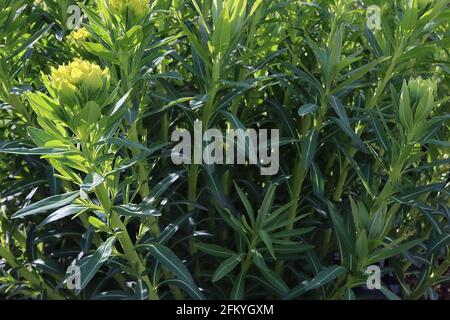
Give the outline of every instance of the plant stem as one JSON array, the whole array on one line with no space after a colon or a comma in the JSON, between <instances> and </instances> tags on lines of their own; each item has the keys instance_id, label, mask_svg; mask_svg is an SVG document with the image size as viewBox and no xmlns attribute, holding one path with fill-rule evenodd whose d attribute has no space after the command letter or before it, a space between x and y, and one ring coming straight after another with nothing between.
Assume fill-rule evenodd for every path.
<instances>
[{"instance_id":1,"label":"plant stem","mask_svg":"<svg viewBox=\"0 0 450 320\"><path fill-rule=\"evenodd\" d=\"M188 200L193 203L197 201L197 184L199 173L199 166L195 164L191 164L189 167L188 178ZM192 236L189 240L189 250L190 254L194 254L197 250L195 246L195 240ZM188 212L192 212L196 209L192 206L188 206Z\"/></svg>"},{"instance_id":2,"label":"plant stem","mask_svg":"<svg viewBox=\"0 0 450 320\"><path fill-rule=\"evenodd\" d=\"M24 279L28 281L31 285L37 288L43 288L51 299L58 300L64 300L65 298L64 296L56 292L48 285L36 275L25 268L25 266L17 262L15 258L9 250L0 242L0 256L5 259L8 264L13 268L17 269Z\"/></svg>"},{"instance_id":3,"label":"plant stem","mask_svg":"<svg viewBox=\"0 0 450 320\"><path fill-rule=\"evenodd\" d=\"M141 277L148 287L149 291L149 298L152 300L158 300L158 296L156 288L151 282L148 276L146 275L142 277L146 269L135 249L125 225L121 221L119 216L112 209L112 202L108 196L108 192L104 184L102 184L96 188L96 194L106 215L109 216L111 227L114 229L119 229L116 235L124 251L126 257L131 267L134 271L137 278Z\"/></svg>"},{"instance_id":4,"label":"plant stem","mask_svg":"<svg viewBox=\"0 0 450 320\"><path fill-rule=\"evenodd\" d=\"M403 51L404 43L404 39L401 39L400 46L395 49L394 55L383 78L379 81L374 95L370 99L366 105L366 109L371 110L376 106L384 90L389 82L393 77L396 65L398 59L401 55ZM338 182L335 191L333 195L333 201L340 201L342 197L343 191L350 167L350 161L346 158L343 165L343 169L340 174ZM366 123L361 123L356 133L360 137L364 131L366 127ZM354 147L349 147L348 152L349 156L353 158L357 151Z\"/></svg>"}]
</instances>

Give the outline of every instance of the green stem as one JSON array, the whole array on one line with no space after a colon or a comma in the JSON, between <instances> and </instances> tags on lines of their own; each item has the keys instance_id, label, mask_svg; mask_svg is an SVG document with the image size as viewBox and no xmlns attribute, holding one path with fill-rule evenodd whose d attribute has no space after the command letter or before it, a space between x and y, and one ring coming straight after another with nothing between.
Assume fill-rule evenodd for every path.
<instances>
[{"instance_id":1,"label":"green stem","mask_svg":"<svg viewBox=\"0 0 450 320\"><path fill-rule=\"evenodd\" d=\"M120 219L120 218L112 209L112 202L108 196L108 192L104 184L103 184L96 188L96 194L102 206L104 212L109 216L111 227L119 230L116 235L124 251L126 257L131 267L135 271L135 276L139 278L141 277L148 287L149 291L149 298L152 300L158 300L158 296L156 288L151 282L148 276L146 275L142 277L145 271L145 266L137 253L134 245L125 226Z\"/></svg>"},{"instance_id":2,"label":"green stem","mask_svg":"<svg viewBox=\"0 0 450 320\"><path fill-rule=\"evenodd\" d=\"M16 269L17 269L21 276L26 280L33 286L37 288L43 288L51 299L56 300L61 300L66 299L61 295L59 293L55 292L53 288L52 288L43 281L36 275L25 268L25 266L17 262L15 258L9 250L0 243L0 256L6 260L7 264Z\"/></svg>"},{"instance_id":3,"label":"green stem","mask_svg":"<svg viewBox=\"0 0 450 320\"><path fill-rule=\"evenodd\" d=\"M117 236L124 251L126 257L133 269L137 272L136 276L141 277L148 287L149 291L149 296L150 300L157 300L159 299L156 287L152 284L148 276L146 275L142 277L142 274L145 272L145 267L135 249L134 245L131 240L127 230L125 226L122 222L119 217L116 213L112 212L111 215L111 226L114 228L118 228L120 231Z\"/></svg>"},{"instance_id":4,"label":"green stem","mask_svg":"<svg viewBox=\"0 0 450 320\"><path fill-rule=\"evenodd\" d=\"M379 81L375 90L375 93L366 104L366 110L372 110L376 106L379 100L387 85L392 78L395 70L398 58L400 57L403 51L405 39L400 39L400 45L396 49L386 72L383 78ZM345 159L344 165L338 181L337 187L333 195L333 201L340 201L344 190L344 187L350 166L350 163L348 159ZM361 136L364 131L366 127L366 123L361 123L358 129L357 135ZM350 146L348 152L351 158L355 155L356 151L357 150Z\"/></svg>"},{"instance_id":5,"label":"green stem","mask_svg":"<svg viewBox=\"0 0 450 320\"><path fill-rule=\"evenodd\" d=\"M209 127L209 122L211 118L214 113L214 103L218 90L218 86L217 86L220 75L220 63L214 63L212 76L211 85L207 93L207 97L208 97L203 110L202 119L204 129ZM197 188L198 180L200 169L199 165L194 163L189 166L188 177L188 200L192 202L197 202ZM191 237L189 241L189 250L191 254L196 252L195 243L195 239ZM188 206L188 211L193 212L195 208L192 206Z\"/></svg>"},{"instance_id":6,"label":"green stem","mask_svg":"<svg viewBox=\"0 0 450 320\"><path fill-rule=\"evenodd\" d=\"M291 185L292 192L291 197L292 200L296 200L290 208L288 212L288 221L291 221L286 227L286 231L292 231L294 227L294 219L296 218L299 202L302 187L305 179L306 173L305 169L301 161L298 158L294 166L293 177L293 181ZM284 261L279 260L276 265L276 272L280 274L283 272Z\"/></svg>"},{"instance_id":7,"label":"green stem","mask_svg":"<svg viewBox=\"0 0 450 320\"><path fill-rule=\"evenodd\" d=\"M197 184L199 173L199 166L195 164L191 164L189 168L188 179L188 200L194 204L197 200ZM192 236L189 240L189 253L194 254L197 250L195 246L195 240ZM188 206L188 210L189 212L193 212L196 208L192 206Z\"/></svg>"}]
</instances>

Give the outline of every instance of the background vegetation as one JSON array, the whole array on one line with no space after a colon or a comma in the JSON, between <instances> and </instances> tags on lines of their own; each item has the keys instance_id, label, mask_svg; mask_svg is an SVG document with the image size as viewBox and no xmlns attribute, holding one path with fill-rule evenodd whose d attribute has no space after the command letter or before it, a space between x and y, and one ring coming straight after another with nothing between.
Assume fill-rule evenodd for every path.
<instances>
[{"instance_id":1,"label":"background vegetation","mask_svg":"<svg viewBox=\"0 0 450 320\"><path fill-rule=\"evenodd\" d=\"M439 299L448 289L450 258L449 162L450 16L448 0L381 1L183 0L97 0L80 4L86 16L81 29L69 30L67 21L75 22L70 0L0 0L0 294L1 298L78 299ZM275 176L260 176L258 166L174 166L170 159L170 133L178 127L192 131L196 118L214 128L280 128L281 171ZM365 273L369 265L380 265L383 277L381 290L367 290ZM366 27L368 5L381 7L381 29L372 31ZM81 289L67 289L68 269L72 264L81 267Z\"/></svg>"}]
</instances>

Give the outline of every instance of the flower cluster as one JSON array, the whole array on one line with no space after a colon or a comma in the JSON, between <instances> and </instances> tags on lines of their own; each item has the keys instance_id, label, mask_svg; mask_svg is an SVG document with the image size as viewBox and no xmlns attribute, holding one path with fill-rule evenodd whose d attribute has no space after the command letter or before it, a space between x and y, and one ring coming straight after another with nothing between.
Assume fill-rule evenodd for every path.
<instances>
[{"instance_id":1,"label":"flower cluster","mask_svg":"<svg viewBox=\"0 0 450 320\"><path fill-rule=\"evenodd\" d=\"M75 58L71 63L62 65L57 68L51 68L51 72L50 77L44 78L46 85L49 90L54 92L54 96L58 98L61 102L70 106L78 105L82 102L86 102L97 99L102 91L109 88L110 78L110 73L108 68L103 69L96 64L77 58Z\"/></svg>"},{"instance_id":2,"label":"flower cluster","mask_svg":"<svg viewBox=\"0 0 450 320\"><path fill-rule=\"evenodd\" d=\"M149 1L145 0L108 0L107 3L108 8L114 13L121 15L126 15L127 11L131 13L135 18L139 19L147 15L149 11L149 7L148 5Z\"/></svg>"},{"instance_id":3,"label":"flower cluster","mask_svg":"<svg viewBox=\"0 0 450 320\"><path fill-rule=\"evenodd\" d=\"M82 27L70 33L71 34L67 37L69 42L77 44L75 43L77 43L81 41L85 41L89 39L90 35L91 36L89 32L86 28Z\"/></svg>"}]
</instances>

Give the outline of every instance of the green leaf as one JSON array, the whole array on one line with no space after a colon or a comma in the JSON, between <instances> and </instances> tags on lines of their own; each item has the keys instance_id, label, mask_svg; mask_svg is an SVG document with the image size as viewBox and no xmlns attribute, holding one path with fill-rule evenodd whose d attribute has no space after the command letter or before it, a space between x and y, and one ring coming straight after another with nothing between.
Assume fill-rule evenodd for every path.
<instances>
[{"instance_id":1,"label":"green leaf","mask_svg":"<svg viewBox=\"0 0 450 320\"><path fill-rule=\"evenodd\" d=\"M230 123L235 130L236 135L239 141L244 141L245 148L239 144L237 146L241 150L237 150L243 153L249 161L250 163L254 162L256 163L258 159L252 159L250 155L257 155L257 145L256 147L251 139L246 139L246 133L245 135L246 130L245 126L236 116L229 112L222 110L220 112Z\"/></svg>"},{"instance_id":2,"label":"green leaf","mask_svg":"<svg viewBox=\"0 0 450 320\"><path fill-rule=\"evenodd\" d=\"M237 191L238 195L246 210L248 216L249 216L251 224L254 225L255 223L255 216L254 211L248 199L243 192L236 183L235 181L234 183L235 187Z\"/></svg>"},{"instance_id":3,"label":"green leaf","mask_svg":"<svg viewBox=\"0 0 450 320\"><path fill-rule=\"evenodd\" d=\"M46 143L52 141L57 141L57 138L50 134L40 129L32 127L27 127L27 132L30 137L37 146L45 146ZM63 148L66 146L61 146L59 147ZM55 147L57 146L52 146Z\"/></svg>"},{"instance_id":4,"label":"green leaf","mask_svg":"<svg viewBox=\"0 0 450 320\"><path fill-rule=\"evenodd\" d=\"M235 252L215 244L209 244L200 242L196 242L196 247L201 251L208 254L213 256L225 258L229 258L231 256L235 255Z\"/></svg>"},{"instance_id":5,"label":"green leaf","mask_svg":"<svg viewBox=\"0 0 450 320\"><path fill-rule=\"evenodd\" d=\"M88 209L88 207L81 205L69 205L59 209L53 213L51 214L40 223L37 228L40 229L44 226L50 223L57 221L66 217L74 215L82 212Z\"/></svg>"},{"instance_id":6,"label":"green leaf","mask_svg":"<svg viewBox=\"0 0 450 320\"><path fill-rule=\"evenodd\" d=\"M368 264L375 264L380 261L391 257L400 254L407 252L410 249L423 242L423 239L418 239L393 247L388 247L380 249L379 249L369 256L368 260Z\"/></svg>"},{"instance_id":7,"label":"green leaf","mask_svg":"<svg viewBox=\"0 0 450 320\"><path fill-rule=\"evenodd\" d=\"M45 25L39 30L36 32L23 43L20 47L13 51L7 59L9 60L10 59L26 49L33 48L34 46L44 35L46 33L56 24L54 23L50 23L52 24Z\"/></svg>"},{"instance_id":8,"label":"green leaf","mask_svg":"<svg viewBox=\"0 0 450 320\"><path fill-rule=\"evenodd\" d=\"M220 181L217 173L213 166L206 165L202 167L204 168L204 173L206 177L206 184L209 190L213 194L213 198L222 209L227 210L231 215L231 212L236 212L231 202L223 190L223 186ZM220 212L224 212L221 209Z\"/></svg>"},{"instance_id":9,"label":"green leaf","mask_svg":"<svg viewBox=\"0 0 450 320\"><path fill-rule=\"evenodd\" d=\"M23 148L25 147L17 148L2 148L4 147L0 148L0 153L14 154L25 155L61 155L70 153L70 150L59 148Z\"/></svg>"},{"instance_id":10,"label":"green leaf","mask_svg":"<svg viewBox=\"0 0 450 320\"><path fill-rule=\"evenodd\" d=\"M271 231L275 229L276 229L274 223L283 213L287 212L288 209L293 205L299 201L295 199L285 204L269 214L263 226L264 226L267 231Z\"/></svg>"},{"instance_id":11,"label":"green leaf","mask_svg":"<svg viewBox=\"0 0 450 320\"><path fill-rule=\"evenodd\" d=\"M144 200L145 203L150 204L154 203L165 191L171 187L173 183L175 183L181 176L182 178L182 171L170 174L159 182L155 187L153 187L149 194Z\"/></svg>"},{"instance_id":12,"label":"green leaf","mask_svg":"<svg viewBox=\"0 0 450 320\"><path fill-rule=\"evenodd\" d=\"M216 282L220 280L227 275L240 263L242 259L245 255L244 253L239 253L241 254L236 254L230 257L221 263L214 273L214 274L211 281Z\"/></svg>"},{"instance_id":13,"label":"green leaf","mask_svg":"<svg viewBox=\"0 0 450 320\"><path fill-rule=\"evenodd\" d=\"M401 300L401 298L396 295L391 291L387 288L385 286L381 285L380 290L389 300Z\"/></svg>"},{"instance_id":14,"label":"green leaf","mask_svg":"<svg viewBox=\"0 0 450 320\"><path fill-rule=\"evenodd\" d=\"M228 209L220 210L219 208L222 217L228 225L236 231L243 237L245 238L247 235L247 230L242 223L242 222L235 217L230 213Z\"/></svg>"},{"instance_id":15,"label":"green leaf","mask_svg":"<svg viewBox=\"0 0 450 320\"><path fill-rule=\"evenodd\" d=\"M419 196L425 193L434 192L442 192L445 186L445 183L435 183L433 184L432 184L421 186L416 187L400 192L396 197L399 201L406 202L413 200L414 200Z\"/></svg>"},{"instance_id":16,"label":"green leaf","mask_svg":"<svg viewBox=\"0 0 450 320\"><path fill-rule=\"evenodd\" d=\"M302 106L298 109L298 115L303 117L304 116L313 113L317 111L318 107L316 104L306 104Z\"/></svg>"},{"instance_id":17,"label":"green leaf","mask_svg":"<svg viewBox=\"0 0 450 320\"><path fill-rule=\"evenodd\" d=\"M367 148L364 143L351 127L349 118L345 109L341 102L338 98L334 96L330 96L329 99L330 104L340 119L332 118L341 128L355 143L361 151L367 153Z\"/></svg>"},{"instance_id":18,"label":"green leaf","mask_svg":"<svg viewBox=\"0 0 450 320\"><path fill-rule=\"evenodd\" d=\"M187 36L189 40L189 42L192 46L192 50L196 52L203 62L209 66L211 66L210 55L207 49L205 49L203 45L201 43L197 38L195 34L191 32L184 22L183 22L181 17L177 17L183 30Z\"/></svg>"},{"instance_id":19,"label":"green leaf","mask_svg":"<svg viewBox=\"0 0 450 320\"><path fill-rule=\"evenodd\" d=\"M125 49L129 50L140 44L143 40L144 36L142 29L142 26L138 25L136 25L126 32L122 39L120 39L120 46Z\"/></svg>"},{"instance_id":20,"label":"green leaf","mask_svg":"<svg viewBox=\"0 0 450 320\"><path fill-rule=\"evenodd\" d=\"M160 282L158 286L166 285L170 285L178 287L186 292L192 298L196 300L204 300L205 298L203 294L198 290L198 288L192 286L192 284L181 279L170 279Z\"/></svg>"},{"instance_id":21,"label":"green leaf","mask_svg":"<svg viewBox=\"0 0 450 320\"><path fill-rule=\"evenodd\" d=\"M192 213L188 213L181 216L175 220L173 221L162 231L157 240L157 242L161 244L165 244L168 240L170 240L173 235L179 230L181 224L185 222L187 220L192 216Z\"/></svg>"},{"instance_id":22,"label":"green leaf","mask_svg":"<svg viewBox=\"0 0 450 320\"><path fill-rule=\"evenodd\" d=\"M184 264L170 249L165 246L158 243L153 243L149 244L140 245L139 247L143 247L149 250L153 257L164 266L177 276L178 279L182 281L185 285L189 286L190 290L196 292L198 296L202 297L202 295L199 289L195 284L191 274Z\"/></svg>"},{"instance_id":23,"label":"green leaf","mask_svg":"<svg viewBox=\"0 0 450 320\"><path fill-rule=\"evenodd\" d=\"M91 173L87 175L80 186L80 189L87 192L91 192L92 191L98 186L102 183L104 182L104 178L100 175L97 173Z\"/></svg>"},{"instance_id":24,"label":"green leaf","mask_svg":"<svg viewBox=\"0 0 450 320\"><path fill-rule=\"evenodd\" d=\"M276 258L272 243L272 241L269 235L265 230L261 229L259 232L259 234L264 243L269 251L269 252L276 261Z\"/></svg>"},{"instance_id":25,"label":"green leaf","mask_svg":"<svg viewBox=\"0 0 450 320\"><path fill-rule=\"evenodd\" d=\"M106 233L110 233L110 228L102 221L96 217L92 216L91 215L88 219L88 223L92 225L97 230L99 230Z\"/></svg>"},{"instance_id":26,"label":"green leaf","mask_svg":"<svg viewBox=\"0 0 450 320\"><path fill-rule=\"evenodd\" d=\"M376 136L382 147L385 151L389 151L390 149L390 144L389 139L382 125L382 124L376 116L374 112L369 112L369 117L371 124L372 127Z\"/></svg>"},{"instance_id":27,"label":"green leaf","mask_svg":"<svg viewBox=\"0 0 450 320\"><path fill-rule=\"evenodd\" d=\"M45 261L42 259L35 259L31 264L32 266L41 270L47 273L52 273L58 275L63 274L64 270L58 262L54 260L49 260Z\"/></svg>"},{"instance_id":28,"label":"green leaf","mask_svg":"<svg viewBox=\"0 0 450 320\"><path fill-rule=\"evenodd\" d=\"M297 229L280 231L275 233L270 234L273 238L277 238L282 239L280 238L298 237L306 234L311 232L313 230L317 228L313 226L314 227L301 228Z\"/></svg>"},{"instance_id":29,"label":"green leaf","mask_svg":"<svg viewBox=\"0 0 450 320\"><path fill-rule=\"evenodd\" d=\"M152 154L168 145L169 144L163 143L165 144L153 144L148 147L145 146L137 142L129 140L124 138L115 137L111 137L106 139L105 139L98 143L99 145L107 143L112 144L119 147L126 147L132 150L139 150L144 152L147 156L151 156Z\"/></svg>"},{"instance_id":30,"label":"green leaf","mask_svg":"<svg viewBox=\"0 0 450 320\"><path fill-rule=\"evenodd\" d=\"M151 216L156 217L161 215L161 213L157 210L152 207L152 206L145 204L135 205L137 204L124 204L126 205L122 205L114 206L112 210L122 216L131 217L149 217Z\"/></svg>"},{"instance_id":31,"label":"green leaf","mask_svg":"<svg viewBox=\"0 0 450 320\"><path fill-rule=\"evenodd\" d=\"M437 236L433 239L430 239L429 243L427 245L427 252L429 255L436 252L441 248L444 246L447 246L450 242L450 234L442 234Z\"/></svg>"},{"instance_id":32,"label":"green leaf","mask_svg":"<svg viewBox=\"0 0 450 320\"><path fill-rule=\"evenodd\" d=\"M93 54L97 56L105 59L112 62L112 63L119 64L119 61L114 53L105 48L102 44L93 42L84 42L82 43L86 50Z\"/></svg>"},{"instance_id":33,"label":"green leaf","mask_svg":"<svg viewBox=\"0 0 450 320\"><path fill-rule=\"evenodd\" d=\"M294 243L289 245L285 244L284 245L274 246L274 250L277 254L282 255L293 255L305 252L313 249L314 247L315 246L305 243L294 242Z\"/></svg>"},{"instance_id":34,"label":"green leaf","mask_svg":"<svg viewBox=\"0 0 450 320\"><path fill-rule=\"evenodd\" d=\"M238 276L234 281L232 290L230 295L230 299L233 300L243 300L245 295L245 282L246 272L242 271L241 271Z\"/></svg>"},{"instance_id":35,"label":"green leaf","mask_svg":"<svg viewBox=\"0 0 450 320\"><path fill-rule=\"evenodd\" d=\"M134 289L134 300L141 300L139 301L145 300L145 293L147 289L145 288L146 286L142 280L140 279L139 278L136 282Z\"/></svg>"},{"instance_id":36,"label":"green leaf","mask_svg":"<svg viewBox=\"0 0 450 320\"><path fill-rule=\"evenodd\" d=\"M111 112L109 116L112 117L117 114L118 114L121 109L122 111L122 109L131 93L132 89L130 89L127 93L123 95L115 105Z\"/></svg>"},{"instance_id":37,"label":"green leaf","mask_svg":"<svg viewBox=\"0 0 450 320\"><path fill-rule=\"evenodd\" d=\"M79 197L79 191L73 191L75 192L70 192L60 195L52 196L25 207L15 213L12 217L13 219L22 218L32 215L38 214L70 204Z\"/></svg>"},{"instance_id":38,"label":"green leaf","mask_svg":"<svg viewBox=\"0 0 450 320\"><path fill-rule=\"evenodd\" d=\"M373 69L379 64L389 59L389 57L383 57L378 59L349 72L341 77L338 81L340 82L338 86L334 89L333 88L333 93L338 92L344 90L350 85L356 81L362 78L365 74L369 72Z\"/></svg>"},{"instance_id":39,"label":"green leaf","mask_svg":"<svg viewBox=\"0 0 450 320\"><path fill-rule=\"evenodd\" d=\"M263 1L264 0L255 0L250 11L249 16L252 16L260 6Z\"/></svg>"},{"instance_id":40,"label":"green leaf","mask_svg":"<svg viewBox=\"0 0 450 320\"><path fill-rule=\"evenodd\" d=\"M321 271L313 278L309 281L305 281L296 287L291 290L283 299L294 299L299 297L305 293L311 290L318 288L327 284L331 282L340 276L347 272L347 270L341 266L333 265Z\"/></svg>"},{"instance_id":41,"label":"green leaf","mask_svg":"<svg viewBox=\"0 0 450 320\"><path fill-rule=\"evenodd\" d=\"M282 106L277 102L272 101L268 101L269 105L272 106L277 114L282 126L286 131L289 137L297 141L301 141L299 139L299 135L294 121L292 116L288 113L287 108L286 108ZM301 155L300 149L301 151L300 143L298 142L294 144L299 155L300 153Z\"/></svg>"},{"instance_id":42,"label":"green leaf","mask_svg":"<svg viewBox=\"0 0 450 320\"><path fill-rule=\"evenodd\" d=\"M347 265L351 265L352 258L353 254L353 246L348 234L348 232L344 224L343 220L338 211L336 207L332 203L328 203L329 214L331 218L332 224L334 228L340 252L341 259L346 259L350 263Z\"/></svg>"},{"instance_id":43,"label":"green leaf","mask_svg":"<svg viewBox=\"0 0 450 320\"><path fill-rule=\"evenodd\" d=\"M82 291L89 283L98 271L103 264L108 260L112 253L112 249L116 240L115 237L111 237L103 243L96 251L92 256L80 260L77 264L80 268L81 273L80 275L81 277L80 282L81 286L80 290L77 290L78 293Z\"/></svg>"},{"instance_id":44,"label":"green leaf","mask_svg":"<svg viewBox=\"0 0 450 320\"><path fill-rule=\"evenodd\" d=\"M265 222L273 203L276 189L277 189L277 185L275 184L270 184L270 185L267 190L260 208L258 212L258 216L256 218L256 223L259 229L261 229Z\"/></svg>"},{"instance_id":45,"label":"green leaf","mask_svg":"<svg viewBox=\"0 0 450 320\"><path fill-rule=\"evenodd\" d=\"M306 173L309 169L314 159L317 149L318 131L316 130L310 130L303 138L301 141L301 148L302 154L301 153L302 168Z\"/></svg>"},{"instance_id":46,"label":"green leaf","mask_svg":"<svg viewBox=\"0 0 450 320\"><path fill-rule=\"evenodd\" d=\"M280 297L287 295L289 291L289 288L279 275L268 268L260 252L253 250L252 253L253 260L255 264L260 270L263 275L265 280L270 284Z\"/></svg>"},{"instance_id":47,"label":"green leaf","mask_svg":"<svg viewBox=\"0 0 450 320\"><path fill-rule=\"evenodd\" d=\"M339 145L338 146L339 148L342 152L353 168L360 179L365 189L370 196L373 196L373 193L369 184L368 180L366 176L363 172L358 164L348 152L344 148Z\"/></svg>"},{"instance_id":48,"label":"green leaf","mask_svg":"<svg viewBox=\"0 0 450 320\"><path fill-rule=\"evenodd\" d=\"M310 173L310 177L314 194L321 197L324 195L325 181L321 172L318 165L314 162L311 163Z\"/></svg>"},{"instance_id":49,"label":"green leaf","mask_svg":"<svg viewBox=\"0 0 450 320\"><path fill-rule=\"evenodd\" d=\"M214 52L216 55L223 54L226 52L229 46L231 38L231 23L229 13L225 7L221 12L215 24L215 28L214 33L212 39L212 43L214 47Z\"/></svg>"}]
</instances>

